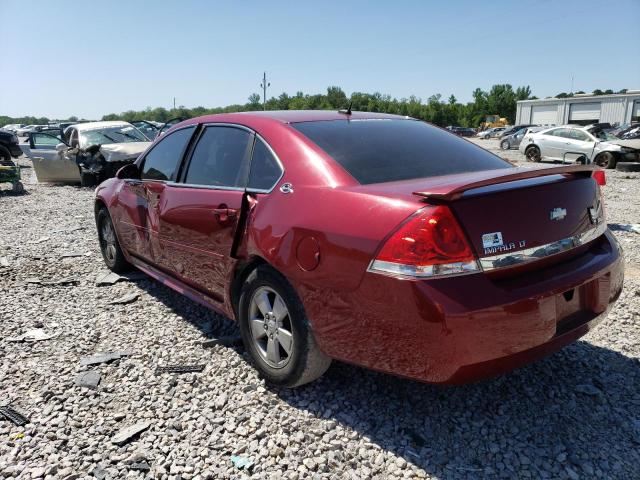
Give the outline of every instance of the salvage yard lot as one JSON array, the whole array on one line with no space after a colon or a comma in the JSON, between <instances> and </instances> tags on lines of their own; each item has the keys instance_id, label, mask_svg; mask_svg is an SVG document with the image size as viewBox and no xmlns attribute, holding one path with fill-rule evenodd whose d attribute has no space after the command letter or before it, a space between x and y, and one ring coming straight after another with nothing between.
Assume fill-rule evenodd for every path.
<instances>
[{"instance_id":1,"label":"salvage yard lot","mask_svg":"<svg viewBox=\"0 0 640 480\"><path fill-rule=\"evenodd\" d=\"M626 287L608 317L594 332L547 359L493 380L462 387L435 387L337 363L317 382L295 390L269 388L257 375L240 347L218 345L204 349L202 341L236 333L233 323L144 276L98 287L95 279L105 271L95 235L91 189L36 184L31 168L23 169L27 194L19 197L0 191L0 406L10 403L32 421L22 428L0 419L0 478L184 478L494 478L640 478L640 233L616 232L626 254ZM640 219L640 176L607 170L606 213L609 223L638 223ZM113 441L119 430L141 422L149 424L146 431L120 445ZM497 140L473 140L505 158L525 165L518 150L500 151ZM80 359L101 352L125 352L119 359L86 367ZM157 373L157 366L205 364L203 373ZM74 385L79 373L90 370L100 373L100 382L95 390ZM36 342L10 341L38 326L54 337ZM130 303L109 304L129 294ZM31 162L24 157L19 163L29 168Z\"/></svg>"}]
</instances>

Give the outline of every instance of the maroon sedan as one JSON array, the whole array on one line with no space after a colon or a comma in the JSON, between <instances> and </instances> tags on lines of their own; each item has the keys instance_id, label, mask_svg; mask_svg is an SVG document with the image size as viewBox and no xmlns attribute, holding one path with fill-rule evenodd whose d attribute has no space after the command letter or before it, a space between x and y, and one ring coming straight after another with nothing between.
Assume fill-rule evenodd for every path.
<instances>
[{"instance_id":1,"label":"maroon sedan","mask_svg":"<svg viewBox=\"0 0 640 480\"><path fill-rule=\"evenodd\" d=\"M247 351L263 376L274 384L294 386L315 380L334 359L428 382L463 383L494 375L544 356L583 336L603 317L621 292L623 281L622 250L605 225L600 185L605 178L592 166L566 166L541 169L517 168L479 147L444 130L410 118L372 113L312 111L285 111L212 115L181 122L160 138L132 165L126 166L96 189L95 210L101 249L107 266L116 272L134 266L190 298L237 320Z\"/></svg>"}]
</instances>

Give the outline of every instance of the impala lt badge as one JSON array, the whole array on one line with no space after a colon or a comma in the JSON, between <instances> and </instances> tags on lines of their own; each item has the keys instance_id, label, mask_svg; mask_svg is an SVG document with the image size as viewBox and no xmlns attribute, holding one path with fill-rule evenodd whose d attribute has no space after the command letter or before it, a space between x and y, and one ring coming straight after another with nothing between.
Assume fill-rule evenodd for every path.
<instances>
[{"instance_id":1,"label":"impala lt badge","mask_svg":"<svg viewBox=\"0 0 640 480\"><path fill-rule=\"evenodd\" d=\"M562 208L554 208L550 213L550 219L553 220L562 220L566 217L567 213L566 209Z\"/></svg>"}]
</instances>

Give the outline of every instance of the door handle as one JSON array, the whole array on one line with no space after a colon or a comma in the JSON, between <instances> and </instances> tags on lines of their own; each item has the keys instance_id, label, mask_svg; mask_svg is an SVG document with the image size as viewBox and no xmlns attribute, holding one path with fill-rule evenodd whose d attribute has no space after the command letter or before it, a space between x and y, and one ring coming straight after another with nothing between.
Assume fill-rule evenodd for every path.
<instances>
[{"instance_id":1,"label":"door handle","mask_svg":"<svg viewBox=\"0 0 640 480\"><path fill-rule=\"evenodd\" d=\"M214 215L218 216L220 222L224 222L230 218L234 218L237 214L237 210L236 209L224 208L214 208L213 211Z\"/></svg>"}]
</instances>

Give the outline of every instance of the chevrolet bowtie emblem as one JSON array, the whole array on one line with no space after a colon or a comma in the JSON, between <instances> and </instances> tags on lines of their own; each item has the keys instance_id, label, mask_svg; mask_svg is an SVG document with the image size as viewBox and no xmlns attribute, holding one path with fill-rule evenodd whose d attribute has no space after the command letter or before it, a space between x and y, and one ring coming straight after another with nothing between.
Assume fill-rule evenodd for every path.
<instances>
[{"instance_id":1,"label":"chevrolet bowtie emblem","mask_svg":"<svg viewBox=\"0 0 640 480\"><path fill-rule=\"evenodd\" d=\"M567 213L566 209L562 208L554 208L550 213L550 219L553 220L558 220L558 221L563 219L566 217Z\"/></svg>"}]
</instances>

